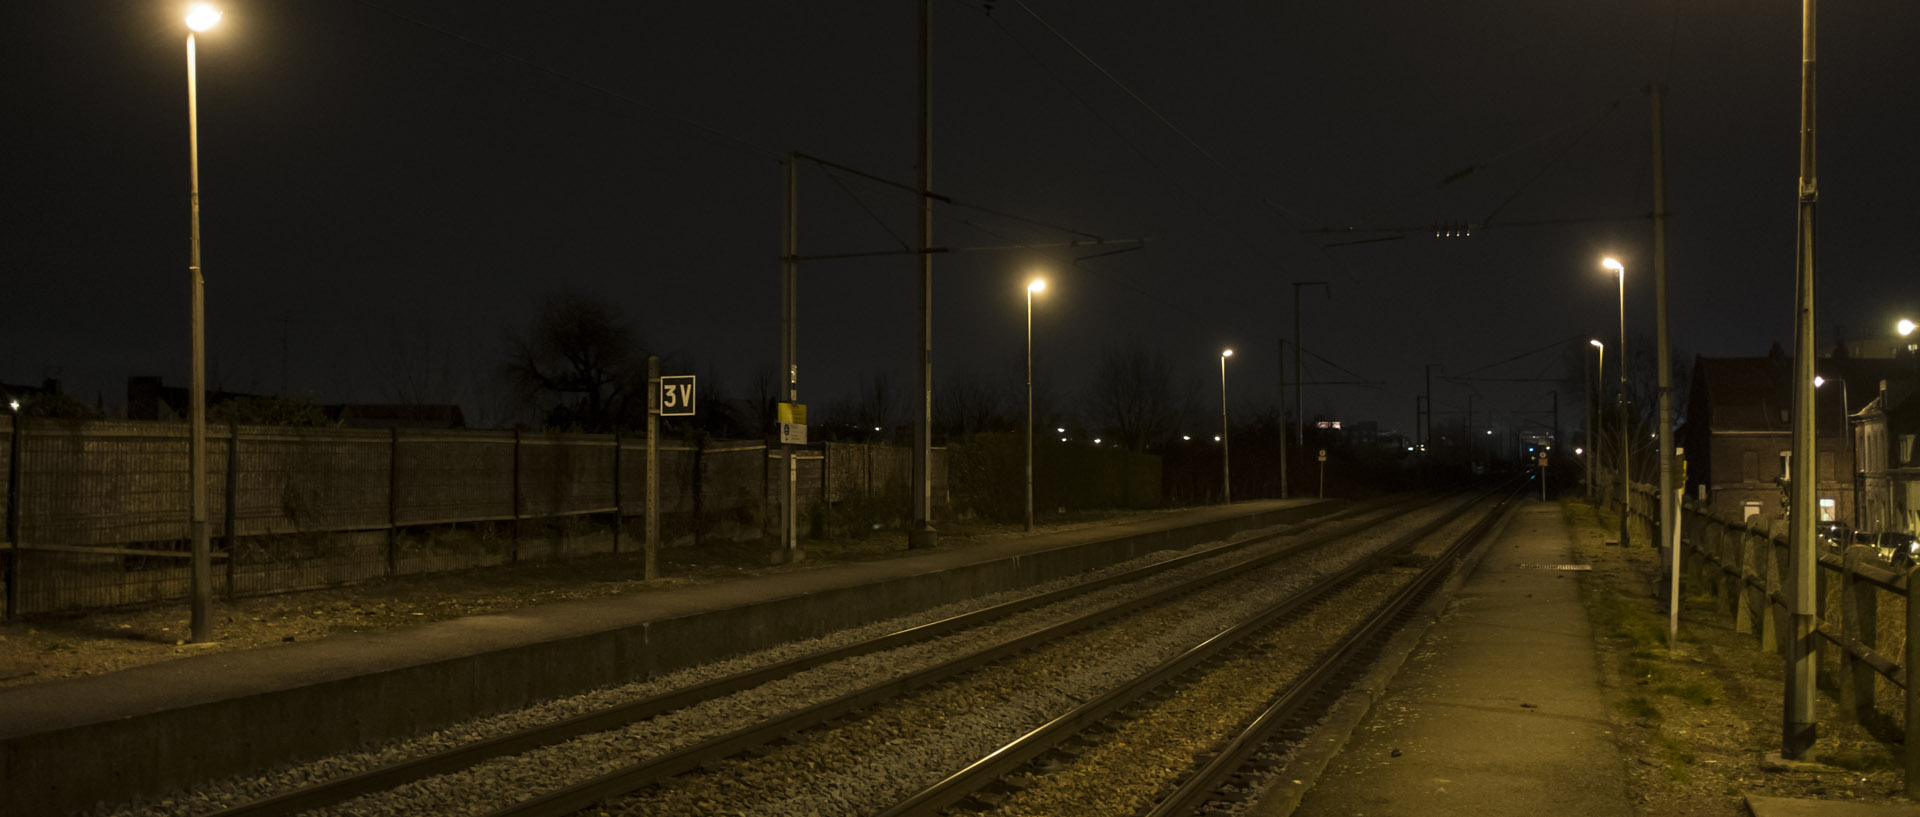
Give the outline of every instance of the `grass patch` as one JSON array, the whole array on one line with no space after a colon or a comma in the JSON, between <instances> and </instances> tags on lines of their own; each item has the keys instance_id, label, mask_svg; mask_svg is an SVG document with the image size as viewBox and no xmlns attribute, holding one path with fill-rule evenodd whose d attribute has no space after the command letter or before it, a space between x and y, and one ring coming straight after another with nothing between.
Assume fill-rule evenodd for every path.
<instances>
[{"instance_id":1,"label":"grass patch","mask_svg":"<svg viewBox=\"0 0 1920 817\"><path fill-rule=\"evenodd\" d=\"M1656 693L1678 698L1698 707L1711 706L1720 696L1720 690L1717 684L1707 681L1696 681L1687 683L1674 683L1660 684L1653 689Z\"/></svg>"},{"instance_id":2,"label":"grass patch","mask_svg":"<svg viewBox=\"0 0 1920 817\"><path fill-rule=\"evenodd\" d=\"M1643 696L1634 696L1626 699L1620 705L1621 710L1632 717L1638 718L1653 723L1657 723L1663 720L1663 714L1649 699Z\"/></svg>"},{"instance_id":3,"label":"grass patch","mask_svg":"<svg viewBox=\"0 0 1920 817\"><path fill-rule=\"evenodd\" d=\"M1855 772L1866 773L1898 770L1902 765L1901 759L1890 748L1883 745L1856 745L1820 752L1817 759L1821 762Z\"/></svg>"},{"instance_id":4,"label":"grass patch","mask_svg":"<svg viewBox=\"0 0 1920 817\"><path fill-rule=\"evenodd\" d=\"M1695 756L1686 746L1662 734L1658 740L1659 755L1667 775L1671 780L1683 782L1688 779L1687 768L1695 763Z\"/></svg>"}]
</instances>

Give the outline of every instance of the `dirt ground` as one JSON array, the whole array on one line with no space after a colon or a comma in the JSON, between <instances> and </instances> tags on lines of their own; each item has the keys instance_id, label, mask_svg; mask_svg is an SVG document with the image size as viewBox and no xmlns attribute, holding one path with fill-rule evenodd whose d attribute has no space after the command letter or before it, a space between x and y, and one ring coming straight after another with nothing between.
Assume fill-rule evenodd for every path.
<instances>
[{"instance_id":1,"label":"dirt ground","mask_svg":"<svg viewBox=\"0 0 1920 817\"><path fill-rule=\"evenodd\" d=\"M1811 764L1790 769L1763 760L1781 749L1784 684L1783 658L1763 650L1756 636L1734 632L1732 619L1717 612L1711 596L1683 586L1678 647L1668 648L1668 610L1652 594L1660 573L1656 551L1639 538L1628 549L1605 544L1617 538L1618 516L1597 517L1591 505L1570 502L1562 504L1574 530L1576 553L1593 568L1581 587L1594 627L1607 704L1630 775L1630 791L1640 814L1746 817L1745 794L1843 801L1905 803L1899 746L1880 742L1842 716L1830 690L1823 689L1817 704L1818 737Z\"/></svg>"},{"instance_id":2,"label":"dirt ground","mask_svg":"<svg viewBox=\"0 0 1920 817\"><path fill-rule=\"evenodd\" d=\"M1899 747L1880 742L1842 717L1830 694L1820 696L1818 765L1786 770L1763 763L1765 754L1779 751L1782 692L1781 658L1763 651L1753 637L1735 633L1708 598L1685 592L1679 647L1666 646L1666 615L1651 593L1658 570L1655 552L1642 542L1628 548L1605 545L1617 523L1597 517L1589 505L1563 502L1581 559L1593 566L1582 587L1593 622L1608 703L1631 778L1631 793L1642 815L1744 816L1743 794L1859 801L1903 802ZM333 633L394 629L447 618L504 611L559 600L606 596L726 580L759 572L803 570L840 562L890 558L906 553L904 533L883 531L864 538L806 542L807 559L799 565L771 566L765 547L669 549L660 554L662 578L646 581L637 555L595 557L394 580L326 590L215 603L213 644L188 645L185 604L36 617L0 625L0 686L31 684L106 672L212 651L247 649L323 638ZM987 537L1023 535L1017 527L974 524L943 528L940 548L964 548ZM1137 519L1150 514L1086 514L1041 526L1041 532Z\"/></svg>"}]
</instances>

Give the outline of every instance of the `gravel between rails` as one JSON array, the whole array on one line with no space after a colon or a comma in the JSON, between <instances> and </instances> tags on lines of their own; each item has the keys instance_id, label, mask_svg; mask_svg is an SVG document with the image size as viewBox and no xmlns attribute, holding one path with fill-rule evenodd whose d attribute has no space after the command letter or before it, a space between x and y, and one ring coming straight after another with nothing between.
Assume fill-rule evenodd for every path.
<instances>
[{"instance_id":1,"label":"gravel between rails","mask_svg":"<svg viewBox=\"0 0 1920 817\"><path fill-rule=\"evenodd\" d=\"M1168 657L1299 590L1317 577L1368 555L1431 517L1425 513L1404 515L1356 536L1349 548L1327 548L1228 581L1198 597L1140 612L1033 652L977 670L955 682L921 690L882 705L838 727L811 732L798 742L773 748L756 757L736 759L603 806L598 812L620 816L682 814L828 815L874 813L975 760L1063 712L1134 677Z\"/></svg>"},{"instance_id":2,"label":"gravel between rails","mask_svg":"<svg viewBox=\"0 0 1920 817\"><path fill-rule=\"evenodd\" d=\"M139 803L97 807L92 813L98 817L181 817L212 812L310 784L333 779L602 708L636 700L797 657L850 644L1004 602L1081 583L1284 530L1281 526L1243 533L1223 541L1158 552L1076 576L944 606L673 673L656 678L546 702L522 710L481 718L413 738L274 769L263 774L226 778ZM698 714L667 713L648 723L661 726L667 737L647 751L656 752L692 742L721 730L707 728ZM812 669L798 686L851 684L872 675L873 668L835 666ZM422 811L386 810L375 796L341 805L335 813L430 813ZM772 705L800 692L780 690L760 705ZM542 789L552 787L552 775L536 775ZM1337 524L1352 524L1381 516L1380 512ZM432 788L431 780L408 787L412 791ZM1127 591L1111 587L1095 597ZM700 735L687 740L675 740L674 735ZM1283 534L1280 543L1296 538Z\"/></svg>"},{"instance_id":3,"label":"gravel between rails","mask_svg":"<svg viewBox=\"0 0 1920 817\"><path fill-rule=\"evenodd\" d=\"M1419 574L1419 568L1397 567L1362 578L1315 605L1298 618L1266 632L1226 660L1191 679L1180 691L1139 708L1077 757L1048 773L1023 775L1016 790L990 810L955 809L952 814L982 817L1040 817L1065 814L1132 814L1144 811L1203 755L1232 737L1279 692L1312 668L1312 659L1337 645L1340 639L1375 613L1388 597ZM1419 542L1412 552L1430 557L1479 522L1479 514L1469 514ZM1249 804L1244 802L1217 802L1209 805L1208 814L1238 814Z\"/></svg>"}]
</instances>

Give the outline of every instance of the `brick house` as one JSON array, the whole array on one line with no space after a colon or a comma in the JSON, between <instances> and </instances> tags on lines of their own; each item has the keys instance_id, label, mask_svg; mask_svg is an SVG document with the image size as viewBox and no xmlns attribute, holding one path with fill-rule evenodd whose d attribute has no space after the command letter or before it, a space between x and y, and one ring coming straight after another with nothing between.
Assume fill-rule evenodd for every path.
<instances>
[{"instance_id":1,"label":"brick house","mask_svg":"<svg viewBox=\"0 0 1920 817\"><path fill-rule=\"evenodd\" d=\"M1679 432L1687 471L1686 490L1689 497L1709 504L1712 512L1725 518L1774 517L1785 515L1785 484L1792 448L1792 359L1776 344L1765 358L1696 358L1684 427ZM1855 524L1854 460L1843 389L1824 387L1816 390L1816 495L1822 519Z\"/></svg>"}]
</instances>

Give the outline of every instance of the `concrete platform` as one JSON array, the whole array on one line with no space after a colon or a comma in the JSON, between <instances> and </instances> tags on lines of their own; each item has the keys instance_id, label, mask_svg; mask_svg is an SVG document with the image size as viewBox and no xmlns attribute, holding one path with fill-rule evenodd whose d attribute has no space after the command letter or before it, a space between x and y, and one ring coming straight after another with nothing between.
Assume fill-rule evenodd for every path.
<instances>
[{"instance_id":1,"label":"concrete platform","mask_svg":"<svg viewBox=\"0 0 1920 817\"><path fill-rule=\"evenodd\" d=\"M1428 817L1550 814L1559 817L1629 817L1635 813L1627 795L1627 774L1604 711L1591 629L1574 579L1558 567L1572 561L1570 536L1558 506L1535 504L1520 507L1463 583L1448 613L1428 632L1322 772L1298 800L1292 814Z\"/></svg>"},{"instance_id":2,"label":"concrete platform","mask_svg":"<svg viewBox=\"0 0 1920 817\"><path fill-rule=\"evenodd\" d=\"M880 561L822 565L725 582L547 605L509 613L438 622L407 630L343 635L309 643L191 657L92 677L0 689L0 815L58 815L165 791L191 782L339 751L565 695L646 677L782 643L1105 566L1158 550L1180 548L1335 511L1341 502L1267 500L1188 510L1137 522L1054 533L1017 534Z\"/></svg>"}]
</instances>

